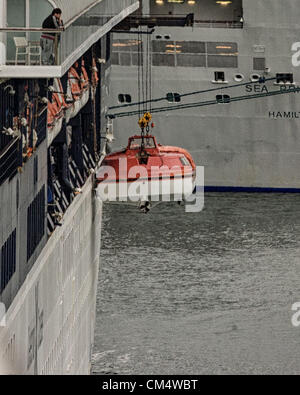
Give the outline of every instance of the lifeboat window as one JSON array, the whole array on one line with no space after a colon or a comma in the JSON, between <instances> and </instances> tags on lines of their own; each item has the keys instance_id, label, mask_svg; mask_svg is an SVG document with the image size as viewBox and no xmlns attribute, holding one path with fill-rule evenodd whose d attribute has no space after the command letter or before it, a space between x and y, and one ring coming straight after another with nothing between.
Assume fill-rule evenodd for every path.
<instances>
[{"instance_id":1,"label":"lifeboat window","mask_svg":"<svg viewBox=\"0 0 300 395\"><path fill-rule=\"evenodd\" d=\"M145 148L155 148L155 144L153 138L146 138L145 141Z\"/></svg>"},{"instance_id":2,"label":"lifeboat window","mask_svg":"<svg viewBox=\"0 0 300 395\"><path fill-rule=\"evenodd\" d=\"M152 137L150 138L145 138L144 142L145 148L156 148L155 143L153 138ZM132 139L130 145L130 149L139 149L141 145L141 139Z\"/></svg>"},{"instance_id":3,"label":"lifeboat window","mask_svg":"<svg viewBox=\"0 0 300 395\"><path fill-rule=\"evenodd\" d=\"M190 161L189 163L188 159L184 156L180 158L181 163L185 166L190 166Z\"/></svg>"},{"instance_id":4,"label":"lifeboat window","mask_svg":"<svg viewBox=\"0 0 300 395\"><path fill-rule=\"evenodd\" d=\"M166 98L169 103L178 102L182 101L181 100L180 94L178 93L167 93Z\"/></svg>"}]
</instances>

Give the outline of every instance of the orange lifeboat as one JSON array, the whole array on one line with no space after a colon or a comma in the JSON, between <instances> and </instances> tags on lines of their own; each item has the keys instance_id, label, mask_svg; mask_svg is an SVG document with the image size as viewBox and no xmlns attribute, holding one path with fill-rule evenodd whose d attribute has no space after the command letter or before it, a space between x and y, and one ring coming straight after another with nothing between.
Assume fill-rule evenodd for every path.
<instances>
[{"instance_id":1,"label":"orange lifeboat","mask_svg":"<svg viewBox=\"0 0 300 395\"><path fill-rule=\"evenodd\" d=\"M109 154L104 159L96 175L97 181L97 194L104 201L118 201L139 202L162 201L182 201L192 194L195 188L196 176L196 166L190 154L184 149L177 147L163 146L157 143L156 138L151 135L142 136L136 135L129 138L128 145L124 150Z\"/></svg>"},{"instance_id":2,"label":"orange lifeboat","mask_svg":"<svg viewBox=\"0 0 300 395\"><path fill-rule=\"evenodd\" d=\"M79 112L87 103L89 99L90 89L90 85L88 75L84 66L84 62L82 59L81 70L81 75L78 74L78 62L74 63L76 64L70 68L68 74L68 79L66 100L69 105L69 107L66 113L66 119L68 123L69 119L75 117Z\"/></svg>"},{"instance_id":3,"label":"orange lifeboat","mask_svg":"<svg viewBox=\"0 0 300 395\"><path fill-rule=\"evenodd\" d=\"M65 101L64 96L62 85L60 79L56 78L55 77L53 86L54 90L52 94L52 101L48 101L48 113L47 117L48 137L48 145L52 144L51 143L60 131L62 127L62 124L64 116L64 112L67 107L67 105Z\"/></svg>"}]
</instances>

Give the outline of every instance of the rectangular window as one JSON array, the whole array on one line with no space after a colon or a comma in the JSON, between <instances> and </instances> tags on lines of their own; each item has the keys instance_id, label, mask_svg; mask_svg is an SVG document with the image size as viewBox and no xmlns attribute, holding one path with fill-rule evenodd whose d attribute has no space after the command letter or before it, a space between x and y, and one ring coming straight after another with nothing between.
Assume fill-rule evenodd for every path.
<instances>
[{"instance_id":1,"label":"rectangular window","mask_svg":"<svg viewBox=\"0 0 300 395\"><path fill-rule=\"evenodd\" d=\"M114 40L112 46L112 51L115 52L138 52L140 48L141 51L142 49L142 43L140 40L132 39L117 39L119 40Z\"/></svg>"},{"instance_id":2,"label":"rectangular window","mask_svg":"<svg viewBox=\"0 0 300 395\"><path fill-rule=\"evenodd\" d=\"M216 71L214 74L215 81L218 82L224 82L225 80L225 74L224 72Z\"/></svg>"},{"instance_id":3,"label":"rectangular window","mask_svg":"<svg viewBox=\"0 0 300 395\"><path fill-rule=\"evenodd\" d=\"M177 41L176 44L176 49L182 53L195 54L205 54L206 52L206 44L205 42L191 41Z\"/></svg>"},{"instance_id":4,"label":"rectangular window","mask_svg":"<svg viewBox=\"0 0 300 395\"><path fill-rule=\"evenodd\" d=\"M238 68L238 47L237 43L229 42L216 42L178 41L156 40L152 42L153 60L153 66L166 66L189 67L211 67ZM167 58L166 55L172 55L174 58Z\"/></svg>"},{"instance_id":5,"label":"rectangular window","mask_svg":"<svg viewBox=\"0 0 300 395\"><path fill-rule=\"evenodd\" d=\"M112 54L111 58L111 62L113 65L117 65L121 64L119 62L119 53L115 53L117 52L113 53Z\"/></svg>"},{"instance_id":6,"label":"rectangular window","mask_svg":"<svg viewBox=\"0 0 300 395\"><path fill-rule=\"evenodd\" d=\"M0 292L1 290L1 294L5 288L15 272L16 268L16 228L11 234L1 249L1 287Z\"/></svg>"},{"instance_id":7,"label":"rectangular window","mask_svg":"<svg viewBox=\"0 0 300 395\"><path fill-rule=\"evenodd\" d=\"M238 54L238 48L237 43L229 42L208 42L207 45L207 53L210 54L215 54L226 55L237 56Z\"/></svg>"},{"instance_id":8,"label":"rectangular window","mask_svg":"<svg viewBox=\"0 0 300 395\"><path fill-rule=\"evenodd\" d=\"M236 56L229 56L213 55L209 55L207 58L208 64L207 62L207 67L213 67L232 68L237 68L238 66L238 57Z\"/></svg>"},{"instance_id":9,"label":"rectangular window","mask_svg":"<svg viewBox=\"0 0 300 395\"><path fill-rule=\"evenodd\" d=\"M130 66L131 64L131 54L129 53L124 52L119 54L120 58L119 57L120 61L120 65L123 66Z\"/></svg>"},{"instance_id":10,"label":"rectangular window","mask_svg":"<svg viewBox=\"0 0 300 395\"><path fill-rule=\"evenodd\" d=\"M181 54L177 55L177 66L182 67L206 67L206 56L204 55L190 55L184 54L180 55Z\"/></svg>"},{"instance_id":11,"label":"rectangular window","mask_svg":"<svg viewBox=\"0 0 300 395\"><path fill-rule=\"evenodd\" d=\"M34 200L28 208L27 213L27 262L32 255L42 239L44 235L45 229L45 187L44 185Z\"/></svg>"},{"instance_id":12,"label":"rectangular window","mask_svg":"<svg viewBox=\"0 0 300 395\"><path fill-rule=\"evenodd\" d=\"M294 82L293 75L292 73L277 73L276 76L276 83L279 84L292 84Z\"/></svg>"},{"instance_id":13,"label":"rectangular window","mask_svg":"<svg viewBox=\"0 0 300 395\"><path fill-rule=\"evenodd\" d=\"M266 66L266 59L264 58L255 58L257 57L253 58L253 70L261 71L265 70Z\"/></svg>"},{"instance_id":14,"label":"rectangular window","mask_svg":"<svg viewBox=\"0 0 300 395\"><path fill-rule=\"evenodd\" d=\"M164 66L175 67L175 56L172 54L153 54L153 65L156 66Z\"/></svg>"}]
</instances>

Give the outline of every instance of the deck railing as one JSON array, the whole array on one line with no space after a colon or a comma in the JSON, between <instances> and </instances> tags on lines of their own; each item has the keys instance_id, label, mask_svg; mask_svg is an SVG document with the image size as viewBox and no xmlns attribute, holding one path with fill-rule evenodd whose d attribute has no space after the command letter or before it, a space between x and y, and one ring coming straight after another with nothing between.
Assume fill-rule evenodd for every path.
<instances>
[{"instance_id":1,"label":"deck railing","mask_svg":"<svg viewBox=\"0 0 300 395\"><path fill-rule=\"evenodd\" d=\"M2 185L7 179L11 179L16 173L19 165L22 158L20 138L17 137L12 139L12 140L0 153L0 185Z\"/></svg>"},{"instance_id":2,"label":"deck railing","mask_svg":"<svg viewBox=\"0 0 300 395\"><path fill-rule=\"evenodd\" d=\"M147 26L151 27L158 26L192 27L215 28L237 28L241 29L244 25L243 18L240 20L231 20L227 21L213 20L203 20L195 19L195 15L192 13L188 14L178 14L172 15L162 14L140 15L132 15L127 18L119 24L118 29L124 29L135 28L139 26Z\"/></svg>"},{"instance_id":3,"label":"deck railing","mask_svg":"<svg viewBox=\"0 0 300 395\"><path fill-rule=\"evenodd\" d=\"M226 21L206 20L195 20L194 22L194 26L196 27L209 28L231 28L242 29L244 26L244 22L240 21Z\"/></svg>"},{"instance_id":4,"label":"deck railing","mask_svg":"<svg viewBox=\"0 0 300 395\"><path fill-rule=\"evenodd\" d=\"M60 29L44 29L36 27L10 27L0 28L0 45L0 50L5 48L6 53L4 57L0 55L0 59L6 58L6 65L40 65L47 64L43 59L38 56L38 52L42 51L40 39L42 34L50 34L54 36L53 51L53 60L52 64L57 66L61 64L70 57L73 59L73 54L89 39L103 27L104 34L115 25L111 20L119 15L127 8L139 3L135 0L102 0L101 2L78 15L66 24L64 28ZM25 38L28 44L27 50L23 57L20 55L16 57L17 48L15 44L14 37L21 37ZM109 26L110 22L112 26Z\"/></svg>"}]
</instances>

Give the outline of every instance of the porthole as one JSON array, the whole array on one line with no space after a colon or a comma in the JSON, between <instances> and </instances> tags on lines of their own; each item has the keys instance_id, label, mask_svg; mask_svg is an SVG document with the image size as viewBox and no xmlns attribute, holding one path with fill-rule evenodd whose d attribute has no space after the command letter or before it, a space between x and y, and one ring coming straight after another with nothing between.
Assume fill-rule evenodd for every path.
<instances>
[{"instance_id":1,"label":"porthole","mask_svg":"<svg viewBox=\"0 0 300 395\"><path fill-rule=\"evenodd\" d=\"M259 81L261 77L259 74L252 74L250 78L251 80L251 82L259 82Z\"/></svg>"},{"instance_id":2,"label":"porthole","mask_svg":"<svg viewBox=\"0 0 300 395\"><path fill-rule=\"evenodd\" d=\"M236 74L234 78L235 81L238 82L242 82L244 79L244 75L240 74Z\"/></svg>"}]
</instances>

